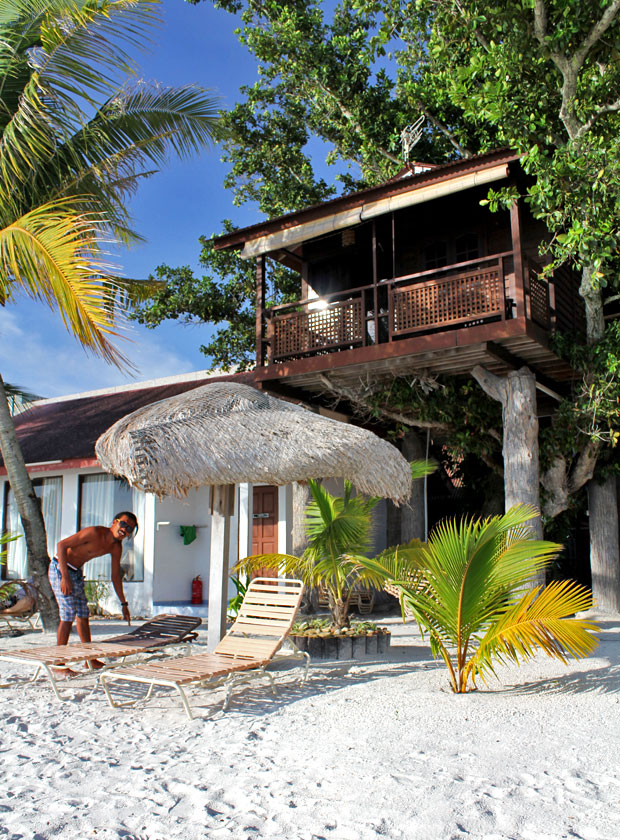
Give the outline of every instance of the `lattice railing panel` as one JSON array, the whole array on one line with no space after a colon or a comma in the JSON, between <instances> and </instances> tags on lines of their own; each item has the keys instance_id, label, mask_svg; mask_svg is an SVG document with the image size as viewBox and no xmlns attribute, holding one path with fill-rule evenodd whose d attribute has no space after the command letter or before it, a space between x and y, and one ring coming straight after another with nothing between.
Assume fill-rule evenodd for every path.
<instances>
[{"instance_id":1,"label":"lattice railing panel","mask_svg":"<svg viewBox=\"0 0 620 840\"><path fill-rule=\"evenodd\" d=\"M546 328L549 326L549 291L547 282L539 277L535 270L530 269L529 274L530 314L533 321Z\"/></svg>"},{"instance_id":2,"label":"lattice railing panel","mask_svg":"<svg viewBox=\"0 0 620 840\"><path fill-rule=\"evenodd\" d=\"M273 316L273 356L274 360L300 355L310 352L357 345L363 343L364 325L362 314L362 303L360 299L330 305L327 309L311 311L305 310L299 312Z\"/></svg>"},{"instance_id":3,"label":"lattice railing panel","mask_svg":"<svg viewBox=\"0 0 620 840\"><path fill-rule=\"evenodd\" d=\"M498 268L490 269L437 281L422 283L393 290L393 333L404 333L501 314L503 305L503 295L502 282Z\"/></svg>"}]
</instances>

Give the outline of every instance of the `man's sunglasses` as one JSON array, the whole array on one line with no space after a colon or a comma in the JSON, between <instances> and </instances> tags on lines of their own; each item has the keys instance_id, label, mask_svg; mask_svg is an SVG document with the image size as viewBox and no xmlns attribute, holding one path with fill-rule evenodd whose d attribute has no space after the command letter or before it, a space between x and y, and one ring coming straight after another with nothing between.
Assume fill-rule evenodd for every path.
<instances>
[{"instance_id":1,"label":"man's sunglasses","mask_svg":"<svg viewBox=\"0 0 620 840\"><path fill-rule=\"evenodd\" d=\"M123 529L126 533L130 534L135 530L135 525L130 523L125 520L117 520L119 527Z\"/></svg>"}]
</instances>

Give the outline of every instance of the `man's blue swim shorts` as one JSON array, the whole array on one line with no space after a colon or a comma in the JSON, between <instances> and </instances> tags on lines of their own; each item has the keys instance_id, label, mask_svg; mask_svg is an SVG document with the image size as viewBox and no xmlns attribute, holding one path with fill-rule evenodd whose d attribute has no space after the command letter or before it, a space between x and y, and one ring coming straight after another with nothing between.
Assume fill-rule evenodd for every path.
<instances>
[{"instance_id":1,"label":"man's blue swim shorts","mask_svg":"<svg viewBox=\"0 0 620 840\"><path fill-rule=\"evenodd\" d=\"M82 570L68 567L69 574L72 584L72 593L68 596L63 594L61 590L61 574L57 559L55 558L50 562L48 577L59 607L60 621L73 621L75 617L84 618L89 618L89 610L84 588L84 578Z\"/></svg>"}]
</instances>

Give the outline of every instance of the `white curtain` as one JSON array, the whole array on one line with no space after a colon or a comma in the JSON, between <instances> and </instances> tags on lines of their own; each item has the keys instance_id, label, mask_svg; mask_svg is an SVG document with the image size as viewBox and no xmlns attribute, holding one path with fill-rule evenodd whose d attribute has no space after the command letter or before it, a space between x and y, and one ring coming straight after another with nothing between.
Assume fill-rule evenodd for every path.
<instances>
[{"instance_id":1,"label":"white curtain","mask_svg":"<svg viewBox=\"0 0 620 840\"><path fill-rule=\"evenodd\" d=\"M62 494L62 477L53 477L43 479L34 483L34 489L41 502L47 537L47 549L50 557L55 556L57 543L60 537ZM21 538L7 545L7 566L9 578L27 579L28 575L26 542L20 518L12 491L8 491L7 502L6 529L10 534L19 534Z\"/></svg>"},{"instance_id":2,"label":"white curtain","mask_svg":"<svg viewBox=\"0 0 620 840\"><path fill-rule=\"evenodd\" d=\"M131 506L129 509L133 511L137 518L139 525L138 533L134 533L131 539L125 539L123 545L126 553L121 563L126 571L126 576L127 580L143 580L144 556L144 530L145 492L132 487L131 494Z\"/></svg>"},{"instance_id":3,"label":"white curtain","mask_svg":"<svg viewBox=\"0 0 620 840\"><path fill-rule=\"evenodd\" d=\"M139 532L123 540L123 551L121 563L126 581L143 580L143 558L144 536L143 529L145 502L145 495L143 491L133 489L125 482L112 476L103 474L91 474L83 477L81 483L80 511L80 528L96 525L111 526L114 515L123 510L132 511L136 516L140 525ZM111 559L109 554L89 561L84 567L85 577L89 580L111 580Z\"/></svg>"},{"instance_id":4,"label":"white curtain","mask_svg":"<svg viewBox=\"0 0 620 840\"><path fill-rule=\"evenodd\" d=\"M113 476L95 474L85 476L81 483L80 528L92 526L111 526L115 511L114 506L114 498L115 480ZM104 555L88 562L84 569L85 577L90 580L110 580L111 574L111 560L110 555Z\"/></svg>"},{"instance_id":5,"label":"white curtain","mask_svg":"<svg viewBox=\"0 0 620 840\"><path fill-rule=\"evenodd\" d=\"M60 538L61 524L62 480L59 476L58 478L44 479L41 488L41 499L43 516L46 528L48 552L50 557L54 557L56 553L56 547Z\"/></svg>"}]
</instances>

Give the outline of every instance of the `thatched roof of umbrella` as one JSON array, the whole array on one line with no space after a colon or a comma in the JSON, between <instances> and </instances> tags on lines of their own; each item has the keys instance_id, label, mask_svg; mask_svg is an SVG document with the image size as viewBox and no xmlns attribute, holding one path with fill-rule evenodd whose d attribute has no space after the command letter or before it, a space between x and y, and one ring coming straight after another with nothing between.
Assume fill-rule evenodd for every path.
<instances>
[{"instance_id":1,"label":"thatched roof of umbrella","mask_svg":"<svg viewBox=\"0 0 620 840\"><path fill-rule=\"evenodd\" d=\"M161 496L170 495L182 497L192 488L248 482L282 485L311 478L347 478L364 494L391 498L397 503L408 500L412 488L409 464L394 446L367 430L323 417L297 405L280 400L246 385L228 382L208 384L137 410L116 422L97 440L96 453L103 468L110 473L124 476L132 485Z\"/></svg>"}]
</instances>

